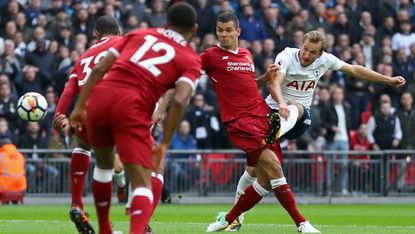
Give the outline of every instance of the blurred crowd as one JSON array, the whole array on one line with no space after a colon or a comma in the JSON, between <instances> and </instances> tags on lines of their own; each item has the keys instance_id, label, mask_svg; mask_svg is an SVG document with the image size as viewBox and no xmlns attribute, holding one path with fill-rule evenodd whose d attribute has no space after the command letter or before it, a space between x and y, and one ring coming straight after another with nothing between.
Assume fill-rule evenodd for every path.
<instances>
[{"instance_id":1,"label":"blurred crowd","mask_svg":"<svg viewBox=\"0 0 415 234\"><path fill-rule=\"evenodd\" d=\"M233 11L239 18L242 31L239 43L240 47L248 48L252 53L257 72L260 76L269 64L274 62L275 56L286 47L299 47L303 36L307 31L315 29L326 32L328 40L327 51L347 62L362 65L389 76L402 75L408 80L404 89L395 89L382 84L374 84L347 76L340 72L327 72L317 86L312 107L313 121L311 130L296 142L282 142L289 149L307 149L311 150L330 149L415 149L415 143L411 133L415 131L415 115L413 107L413 97L415 93L415 34L413 29L415 25L415 6L413 1L404 0L239 0L189 0L197 8L199 29L190 44L200 53L217 43L214 26L216 17L220 12ZM162 27L166 17L166 8L177 1L149 0L133 0L119 1L115 0L95 1L61 0L0 0L0 139L7 139L23 148L47 148L56 149L71 148L74 140L72 130L68 128L58 134L51 128L51 121L58 101L74 63L95 40L93 31L95 19L106 14L116 17L121 24L123 34L138 28ZM207 77L201 77L198 87L190 103L189 109L172 142L172 149L215 149L232 148L219 117L216 96ZM28 91L40 92L46 97L49 106L47 118L39 123L25 123L18 118L16 108L18 97ZM344 105L347 111L340 121L346 121L350 135L345 139L335 139L337 120L332 119L336 105ZM152 130L156 140L162 133L162 127L158 126ZM268 94L266 86L260 90L264 96ZM57 154L53 157L64 157Z\"/></svg>"}]
</instances>

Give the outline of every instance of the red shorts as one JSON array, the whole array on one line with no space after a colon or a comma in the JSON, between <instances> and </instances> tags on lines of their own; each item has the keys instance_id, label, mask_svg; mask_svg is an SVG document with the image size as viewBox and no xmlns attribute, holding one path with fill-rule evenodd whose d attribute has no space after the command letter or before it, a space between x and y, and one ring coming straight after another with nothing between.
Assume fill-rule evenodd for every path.
<instances>
[{"instance_id":1,"label":"red shorts","mask_svg":"<svg viewBox=\"0 0 415 234\"><path fill-rule=\"evenodd\" d=\"M266 144L265 139L268 133L269 127L269 117L249 116L251 117L242 117L227 123L227 131L230 139L235 146L247 153L247 166L254 166L259 158L260 155L264 149L271 149L276 155L281 164L283 164L283 159L279 140L272 145Z\"/></svg>"},{"instance_id":2,"label":"red shorts","mask_svg":"<svg viewBox=\"0 0 415 234\"><path fill-rule=\"evenodd\" d=\"M143 101L140 99L135 90L129 89L122 86L99 85L95 87L88 101L86 109L87 111L87 129L89 141L92 147L107 147L115 145L121 160L124 164L137 164L149 169L153 169L152 152L152 148L153 142L150 134L151 114L148 114L149 111L144 109Z\"/></svg>"}]
</instances>

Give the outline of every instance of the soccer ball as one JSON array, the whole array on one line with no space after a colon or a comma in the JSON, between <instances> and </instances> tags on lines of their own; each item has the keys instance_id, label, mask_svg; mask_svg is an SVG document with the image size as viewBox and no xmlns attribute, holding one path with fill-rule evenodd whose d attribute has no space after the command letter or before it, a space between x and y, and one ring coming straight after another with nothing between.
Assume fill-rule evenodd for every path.
<instances>
[{"instance_id":1,"label":"soccer ball","mask_svg":"<svg viewBox=\"0 0 415 234\"><path fill-rule=\"evenodd\" d=\"M45 116L46 116L47 112L48 105L46 100L45 97L38 93L34 92L29 92L20 97L18 101L17 106L17 111L21 119L28 121L35 122L41 121Z\"/></svg>"}]
</instances>

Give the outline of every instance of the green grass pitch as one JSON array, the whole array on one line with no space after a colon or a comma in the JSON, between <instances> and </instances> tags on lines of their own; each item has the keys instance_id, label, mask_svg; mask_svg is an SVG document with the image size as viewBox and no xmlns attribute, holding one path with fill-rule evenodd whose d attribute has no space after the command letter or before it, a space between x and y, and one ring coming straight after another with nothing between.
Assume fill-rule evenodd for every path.
<instances>
[{"instance_id":1,"label":"green grass pitch","mask_svg":"<svg viewBox=\"0 0 415 234\"><path fill-rule=\"evenodd\" d=\"M312 223L324 233L415 233L415 205L300 205L299 208L305 217L309 218ZM33 233L76 233L74 225L69 221L68 206L60 205L44 205L40 206L28 205L0 206L0 233L5 234L20 233L24 234ZM156 234L165 234L175 233L179 234L192 233L204 233L207 225L213 221L216 213L230 209L232 205L160 205L153 217L150 224ZM294 225L287 213L279 205L261 204L251 210L246 216L245 223L239 233L297 233ZM120 230L128 234L129 223L128 217L124 215L124 207L120 205L113 205L111 211L111 219L115 230ZM91 219L95 228L97 227L95 211L93 206L87 206L86 210L91 214Z\"/></svg>"}]
</instances>

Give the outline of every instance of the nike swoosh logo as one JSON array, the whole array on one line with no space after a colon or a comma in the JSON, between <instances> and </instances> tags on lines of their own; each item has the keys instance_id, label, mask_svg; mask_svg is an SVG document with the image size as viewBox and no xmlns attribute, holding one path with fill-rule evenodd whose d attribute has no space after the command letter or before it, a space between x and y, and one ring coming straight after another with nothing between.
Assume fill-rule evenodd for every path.
<instances>
[{"instance_id":1,"label":"nike swoosh logo","mask_svg":"<svg viewBox=\"0 0 415 234\"><path fill-rule=\"evenodd\" d=\"M136 211L133 211L132 210L131 215L139 215L143 213L142 210L134 210Z\"/></svg>"},{"instance_id":2,"label":"nike swoosh logo","mask_svg":"<svg viewBox=\"0 0 415 234\"><path fill-rule=\"evenodd\" d=\"M96 205L100 207L108 206L109 203L107 202L101 202Z\"/></svg>"}]
</instances>

